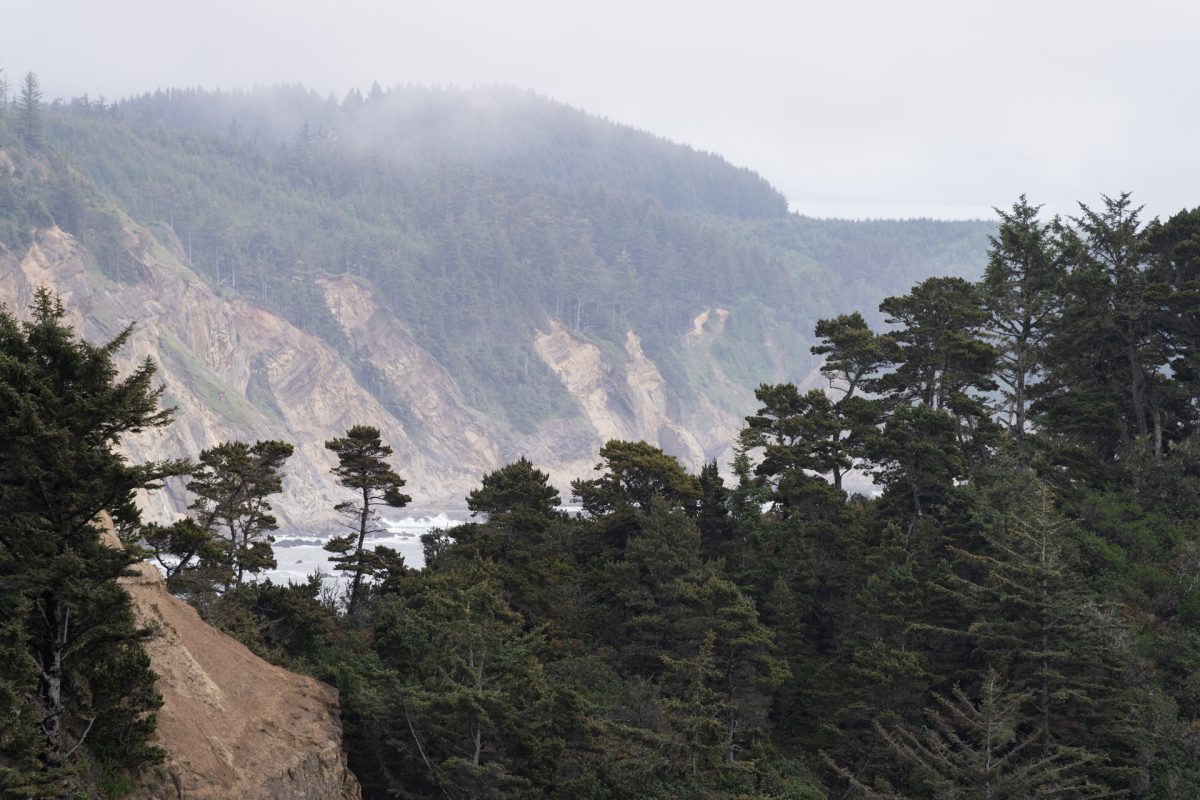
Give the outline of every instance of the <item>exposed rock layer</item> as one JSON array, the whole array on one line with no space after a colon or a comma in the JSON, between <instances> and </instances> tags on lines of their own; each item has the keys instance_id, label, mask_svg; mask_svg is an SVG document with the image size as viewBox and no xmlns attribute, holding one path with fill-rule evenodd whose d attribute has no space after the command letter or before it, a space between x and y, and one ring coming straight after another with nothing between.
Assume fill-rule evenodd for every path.
<instances>
[{"instance_id":1,"label":"exposed rock layer","mask_svg":"<svg viewBox=\"0 0 1200 800\"><path fill-rule=\"evenodd\" d=\"M126 371L148 356L158 364L167 403L177 408L177 421L166 429L133 437L124 445L133 459L195 458L202 449L230 439L281 439L295 445L282 496L273 505L284 527L314 532L331 527L332 506L347 498L328 473L335 460L322 444L357 423L376 425L395 452L394 461L419 509L456 508L485 473L526 454L562 489L591 470L599 447L609 438L644 439L658 444L694 469L715 456L724 466L741 417L727 408L749 409L750 393L720 376L702 351L719 333L728 311L717 309L680 342L715 372L705 376L706 395L684 409L654 363L644 354L636 332L628 331L624 349L608 353L553 321L534 341L536 351L579 405L577 418L548 420L534 432L521 436L468 404L451 374L411 338L404 323L378 304L367 287L346 276L322 279L323 298L357 352L371 364L383 385L368 391L332 348L277 316L210 287L185 265L177 241L159 241L146 229L127 223L127 251L132 265L117 282L98 271L81 243L59 229L42 230L26 253L0 253L0 302L21 314L40 285L62 295L72 323L90 342L108 339L130 324L136 325L129 344L117 355ZM179 484L146 499L151 518L168 519L182 511L186 502Z\"/></svg>"}]
</instances>

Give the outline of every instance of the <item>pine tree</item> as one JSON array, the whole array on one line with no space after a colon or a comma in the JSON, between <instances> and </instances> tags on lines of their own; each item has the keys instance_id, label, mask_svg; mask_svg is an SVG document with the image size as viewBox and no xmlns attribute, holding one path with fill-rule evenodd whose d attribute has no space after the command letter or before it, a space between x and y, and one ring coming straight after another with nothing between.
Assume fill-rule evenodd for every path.
<instances>
[{"instance_id":1,"label":"pine tree","mask_svg":"<svg viewBox=\"0 0 1200 800\"><path fill-rule=\"evenodd\" d=\"M383 564L364 549L367 536L380 531L376 508L381 504L396 508L404 507L412 498L399 491L406 483L384 460L393 453L392 448L382 443L378 428L355 424L345 436L327 441L324 446L338 455L338 464L332 470L341 485L356 491L356 500L339 503L335 508L349 519L346 525L353 533L330 539L323 548L334 554L335 569L351 575L351 582L347 602L348 613L353 614L358 608L362 598L363 578L373 575Z\"/></svg>"},{"instance_id":2,"label":"pine tree","mask_svg":"<svg viewBox=\"0 0 1200 800\"><path fill-rule=\"evenodd\" d=\"M929 278L915 286L908 295L887 298L880 305L880 310L888 315L887 322L900 328L884 336L896 369L879 379L878 388L902 399L918 402L929 408L951 411L957 415L982 416L981 400L973 392L996 389L990 374L997 352L979 337L986 317L977 288L962 278Z\"/></svg>"},{"instance_id":3,"label":"pine tree","mask_svg":"<svg viewBox=\"0 0 1200 800\"><path fill-rule=\"evenodd\" d=\"M815 327L815 334L822 342L811 349L812 354L825 357L819 371L827 377L831 391L838 397L833 403L833 414L836 420L835 450L849 460L851 466L857 466L865 456L864 443L879 422L883 411L883 404L863 394L878 390L881 370L889 364L895 353L890 340L872 332L859 312L830 319L819 320ZM834 486L841 489L845 470L841 464L834 463L832 474Z\"/></svg>"},{"instance_id":4,"label":"pine tree","mask_svg":"<svg viewBox=\"0 0 1200 800\"><path fill-rule=\"evenodd\" d=\"M908 295L886 298L880 305L889 323L901 327L883 336L894 369L873 382L876 389L887 394L892 406L916 403L927 409L948 414L954 421L954 436L968 466L978 466L985 461L998 432L998 426L991 420L984 393L998 389L992 375L998 351L983 339L983 327L988 317L978 288L962 278L929 278L915 286Z\"/></svg>"},{"instance_id":5,"label":"pine tree","mask_svg":"<svg viewBox=\"0 0 1200 800\"><path fill-rule=\"evenodd\" d=\"M807 481L809 472L831 475L839 489L842 474L853 464L842 447L841 426L835 416L833 404L821 390L814 390L801 394L793 384L765 385L756 388L755 395L761 405L756 414L746 417L746 427L741 431L740 446L747 451L761 450L762 454L756 472L772 481L775 490L773 496L779 510L785 517L794 510L799 499L793 490Z\"/></svg>"},{"instance_id":6,"label":"pine tree","mask_svg":"<svg viewBox=\"0 0 1200 800\"><path fill-rule=\"evenodd\" d=\"M201 452L198 465L186 487L197 496L190 506L199 525L212 535L223 539L222 565L227 569L223 581L226 586L241 586L245 576L276 566L271 544L274 540L269 532L278 529L268 498L282 490L282 467L294 450L291 444L265 439L251 445L238 441L224 443Z\"/></svg>"},{"instance_id":7,"label":"pine tree","mask_svg":"<svg viewBox=\"0 0 1200 800\"><path fill-rule=\"evenodd\" d=\"M647 512L653 499L658 498L673 505L692 510L701 493L697 479L685 471L676 458L645 442L632 442L611 440L600 449L601 462L594 469L603 473L601 477L589 480L578 479L571 483L574 496L580 499L586 512L600 517L621 507Z\"/></svg>"},{"instance_id":8,"label":"pine tree","mask_svg":"<svg viewBox=\"0 0 1200 800\"><path fill-rule=\"evenodd\" d=\"M557 507L561 501L559 493L549 482L549 475L537 469L524 455L516 461L484 476L480 488L470 491L466 500L468 509L475 515L484 514L489 522L505 522L518 518L525 520L530 518L551 519L556 518Z\"/></svg>"}]
</instances>

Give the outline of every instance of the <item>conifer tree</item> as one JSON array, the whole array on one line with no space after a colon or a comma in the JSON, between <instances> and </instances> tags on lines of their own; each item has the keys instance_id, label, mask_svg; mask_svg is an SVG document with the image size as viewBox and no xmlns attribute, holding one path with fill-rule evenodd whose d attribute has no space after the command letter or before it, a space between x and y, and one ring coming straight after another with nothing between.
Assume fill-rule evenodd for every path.
<instances>
[{"instance_id":1,"label":"conifer tree","mask_svg":"<svg viewBox=\"0 0 1200 800\"><path fill-rule=\"evenodd\" d=\"M1069 270L1064 284L1069 299L1055 325L1047 346L1047 365L1052 379L1039 395L1034 407L1058 445L1059 455L1096 473L1099 466L1139 438L1147 439L1155 456L1162 457L1165 446L1165 391L1167 382L1163 369L1170 359L1168 342L1157 324L1159 301L1165 290L1152 267L1139 207L1134 207L1128 192L1115 197L1103 197L1103 209L1096 210L1080 203L1081 215L1057 226L1057 241Z\"/></svg>"},{"instance_id":2,"label":"conifer tree","mask_svg":"<svg viewBox=\"0 0 1200 800\"><path fill-rule=\"evenodd\" d=\"M991 240L989 260L981 287L988 318L984 326L999 355L994 375L1001 387L1008 427L1021 453L1025 452L1031 389L1043 372L1043 348L1061 304L1063 275L1059 255L1049 226L1038 221L1039 206L1031 206L1023 194L1008 212L996 209L1002 223Z\"/></svg>"},{"instance_id":3,"label":"conifer tree","mask_svg":"<svg viewBox=\"0 0 1200 800\"><path fill-rule=\"evenodd\" d=\"M962 278L928 278L915 286L907 295L886 298L880 305L890 324L901 326L884 337L896 369L880 378L878 388L902 399L918 402L929 408L947 410L959 415L981 416L983 412L976 392L995 389L990 373L997 352L978 335L986 319L977 288Z\"/></svg>"},{"instance_id":4,"label":"conifer tree","mask_svg":"<svg viewBox=\"0 0 1200 800\"><path fill-rule=\"evenodd\" d=\"M1138 708L1147 704L1139 688L1125 680L1133 661L1117 611L1089 593L1073 552L1068 523L1055 510L1052 492L1024 471L992 488L987 522L982 531L985 546L973 551L951 546L960 568L945 586L974 619L966 633L988 665L1005 671L1017 690L1027 694L1032 713L1027 723L1049 745L1107 753L1107 764L1097 770L1116 786L1132 786L1145 779L1139 753L1142 742L1149 739Z\"/></svg>"},{"instance_id":5,"label":"conifer tree","mask_svg":"<svg viewBox=\"0 0 1200 800\"><path fill-rule=\"evenodd\" d=\"M919 567L899 527L892 524L883 531L877 544L856 548L855 557L861 560L842 628L842 662L833 667L846 678L836 682L826 673L823 692L832 708L827 717L835 721L844 740L838 743L838 750L864 760L871 753L871 726L874 721L911 719L922 703L930 678L927 659L912 629L923 613L923 584Z\"/></svg>"},{"instance_id":6,"label":"conifer tree","mask_svg":"<svg viewBox=\"0 0 1200 800\"><path fill-rule=\"evenodd\" d=\"M746 427L741 431L740 444L746 451L761 449L762 453L756 472L772 481L775 489L773 499L785 517L795 509L799 498L793 496L811 472L832 475L836 487L840 488L841 476L852 464L842 445L840 425L834 414L834 406L824 392L815 389L801 395L793 384L765 385L756 388L755 395L761 405L756 414L746 417Z\"/></svg>"},{"instance_id":7,"label":"conifer tree","mask_svg":"<svg viewBox=\"0 0 1200 800\"><path fill-rule=\"evenodd\" d=\"M927 786L936 800L1031 800L1057 798L1080 800L1113 796L1107 788L1091 782L1084 772L1089 759L1068 749L1043 746L1038 733L1023 732L1021 707L1026 695L1008 690L995 670L988 670L981 678L977 701L957 686L949 696L936 696L937 707L929 712L929 725L920 731L902 727L891 729L879 724L876 728L893 755L914 770L917 786ZM869 785L843 768L838 770L857 795L876 800L904 800L912 795L881 785Z\"/></svg>"},{"instance_id":8,"label":"conifer tree","mask_svg":"<svg viewBox=\"0 0 1200 800\"><path fill-rule=\"evenodd\" d=\"M42 144L43 138L43 119L42 96L39 80L33 72L28 71L21 82L21 92L18 104L18 129L22 142L31 149L39 148Z\"/></svg>"},{"instance_id":9,"label":"conifer tree","mask_svg":"<svg viewBox=\"0 0 1200 800\"><path fill-rule=\"evenodd\" d=\"M645 442L634 442L611 440L600 449L601 462L594 469L603 473L600 477L589 480L578 479L572 482L573 493L582 503L585 510L598 517L623 507L647 513L654 497L690 511L701 494L697 479L685 471L676 458Z\"/></svg>"},{"instance_id":10,"label":"conifer tree","mask_svg":"<svg viewBox=\"0 0 1200 800\"><path fill-rule=\"evenodd\" d=\"M731 541L734 535L735 522L731 515L727 504L731 493L725 486L715 459L703 465L698 478L701 493L696 521L700 532L702 550L706 557L721 557L731 546Z\"/></svg>"},{"instance_id":11,"label":"conifer tree","mask_svg":"<svg viewBox=\"0 0 1200 800\"><path fill-rule=\"evenodd\" d=\"M522 618L502 598L494 564L477 561L411 575L394 594L381 599L373 611L376 647L385 665L395 671L395 680L386 687L386 702L376 711L386 731L389 761L385 766L393 777L390 792L422 797L525 797L551 782L562 745L558 732L556 693L549 684L538 653L542 647L540 634L525 629Z\"/></svg>"},{"instance_id":12,"label":"conifer tree","mask_svg":"<svg viewBox=\"0 0 1200 800\"><path fill-rule=\"evenodd\" d=\"M879 391L880 371L890 364L895 352L889 340L873 332L859 312L854 313L817 321L814 332L821 342L810 349L814 355L824 356L820 371L826 376L831 391L836 398L833 403L833 413L836 420L836 449L856 467L865 456L864 444L879 422L884 409L881 401L867 397L866 393ZM842 465L834 463L832 474L834 486L841 489L844 475Z\"/></svg>"},{"instance_id":13,"label":"conifer tree","mask_svg":"<svg viewBox=\"0 0 1200 800\"><path fill-rule=\"evenodd\" d=\"M663 680L667 693L664 704L673 738L673 756L685 764L690 779L694 781L703 773L717 770L724 759L725 727L721 721L730 711L715 686L721 674L715 663L715 633L710 632L701 643L697 652L689 657L675 658L664 655L663 660L668 671Z\"/></svg>"},{"instance_id":14,"label":"conifer tree","mask_svg":"<svg viewBox=\"0 0 1200 800\"><path fill-rule=\"evenodd\" d=\"M246 574L253 574L277 565L270 545L274 540L270 532L278 528L268 498L282 490L282 467L293 451L292 444L264 439L251 445L238 441L224 443L200 452L199 466L186 487L197 496L189 508L195 513L198 524L212 535L223 539L222 563L227 570L223 580L225 586L241 586Z\"/></svg>"},{"instance_id":15,"label":"conifer tree","mask_svg":"<svg viewBox=\"0 0 1200 800\"><path fill-rule=\"evenodd\" d=\"M365 542L369 535L383 530L379 525L377 510L380 503L395 508L404 507L412 498L399 491L406 483L384 460L393 453L392 448L382 443L378 429L364 425L354 425L345 436L327 441L324 446L338 455L338 464L332 470L340 484L356 492L356 500L339 503L335 508L349 519L345 526L351 529L351 534L331 538L323 547L334 555L335 569L351 575L347 611L353 615L362 600L363 578L374 574L384 564L365 550Z\"/></svg>"},{"instance_id":16,"label":"conifer tree","mask_svg":"<svg viewBox=\"0 0 1200 800\"><path fill-rule=\"evenodd\" d=\"M5 726L30 716L29 701L37 707L39 765L52 772L67 769L72 756L82 747L116 765L132 765L162 756L148 742L153 727L152 712L160 703L125 592L115 583L133 560L131 554L101 542L100 514L125 508L136 490L155 487L158 480L187 471L183 462L132 464L114 450L128 435L168 424L171 412L158 408L161 390L154 387L154 365L146 360L127 376L119 377L113 356L131 337L131 327L99 347L80 341L64 321L66 312L59 298L43 288L35 294L30 322L20 323L0 309L0 587L14 617L7 617L0 646L23 648L22 662L34 666L36 681L22 668L0 677L0 700L8 706L0 736L30 756L28 737ZM5 701L4 683L28 693Z\"/></svg>"},{"instance_id":17,"label":"conifer tree","mask_svg":"<svg viewBox=\"0 0 1200 800\"><path fill-rule=\"evenodd\" d=\"M955 480L966 474L966 464L956 435L957 426L951 414L923 405L900 405L888 418L882 430L868 439L866 447L869 457L876 467L872 475L886 488L887 497L911 508L910 529L919 521L938 512L947 501Z\"/></svg>"},{"instance_id":18,"label":"conifer tree","mask_svg":"<svg viewBox=\"0 0 1200 800\"><path fill-rule=\"evenodd\" d=\"M470 491L466 500L468 509L475 515L483 514L493 523L519 518L525 520L532 518L550 519L556 517L557 507L561 500L559 493L549 482L549 475L535 468L529 460L523 456L516 461L484 476L480 488Z\"/></svg>"}]
</instances>

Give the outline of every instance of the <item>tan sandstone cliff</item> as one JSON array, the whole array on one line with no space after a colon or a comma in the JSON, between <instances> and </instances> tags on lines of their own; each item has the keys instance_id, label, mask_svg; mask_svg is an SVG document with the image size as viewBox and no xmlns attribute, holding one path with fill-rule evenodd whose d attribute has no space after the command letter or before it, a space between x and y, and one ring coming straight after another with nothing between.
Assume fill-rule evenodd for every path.
<instances>
[{"instance_id":1,"label":"tan sandstone cliff","mask_svg":"<svg viewBox=\"0 0 1200 800\"><path fill-rule=\"evenodd\" d=\"M135 566L136 575L121 580L131 595L138 623L153 632L146 646L164 703L157 716L157 743L168 752L167 761L150 776L140 797L144 800L356 800L361 794L355 777L348 771L342 745L337 693L332 687L271 665L234 640L203 622L194 609L168 593L158 571L147 562Z\"/></svg>"},{"instance_id":2,"label":"tan sandstone cliff","mask_svg":"<svg viewBox=\"0 0 1200 800\"><path fill-rule=\"evenodd\" d=\"M720 332L728 312L719 308L702 315L681 343L712 371L696 379L705 386L704 397L683 408L631 330L622 352L606 353L554 321L534 339L535 350L579 405L575 419L551 419L530 434L518 435L468 404L453 375L411 338L403 321L378 304L366 286L345 275L322 280L325 301L352 344L376 369L402 420L359 383L339 355L321 340L221 289L214 289L187 267L180 246L126 220L126 247L131 267L118 282L96 270L85 247L59 228L38 231L36 242L24 253L0 251L0 303L21 314L39 286L50 287L64 298L71 322L89 341L102 341L135 323L130 344L117 354L123 372L148 356L158 364L167 404L177 407L176 421L167 428L131 439L126 448L133 459L195 458L202 449L230 439L282 439L295 445L281 496L273 505L284 529L329 530L334 504L346 498L329 474L335 458L322 444L357 423L375 425L395 452L393 463L406 480L416 509L456 508L484 474L525 454L567 494L571 479L590 474L600 446L609 438L644 439L659 445L696 471L708 458L728 464L728 448L754 398L719 374L703 351ZM187 504L178 484L143 500L151 518L170 519Z\"/></svg>"}]
</instances>

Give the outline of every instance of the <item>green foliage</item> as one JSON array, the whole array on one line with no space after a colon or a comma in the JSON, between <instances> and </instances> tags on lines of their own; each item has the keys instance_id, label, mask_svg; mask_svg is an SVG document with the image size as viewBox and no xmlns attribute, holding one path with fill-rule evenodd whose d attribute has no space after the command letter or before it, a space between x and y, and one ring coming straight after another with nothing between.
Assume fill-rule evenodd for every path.
<instances>
[{"instance_id":1,"label":"green foliage","mask_svg":"<svg viewBox=\"0 0 1200 800\"><path fill-rule=\"evenodd\" d=\"M556 318L573 334L621 353L632 328L682 405L699 402L701 390L689 375L695 354L679 342L699 313L719 308L731 313L708 351L726 375L748 389L765 379L799 380L817 364L801 353L808 345L806 325L826 308L877 298L947 262L978 272L990 223L844 223L797 218L761 178L709 156L592 118L534 96L442 91L397 86L360 105L350 97L339 103L290 86L241 94L167 90L103 109L82 102L46 112L46 138L135 220L155 230L213 285L272 311L332 345L386 408L403 416L402 404L350 342L326 303L322 283L332 274L359 280L455 378L468 402L523 435L553 420L579 421L578 407L534 349L532 335ZM98 207L82 216L101 269L120 281L129 279L105 209ZM504 113L482 113L477 101ZM733 395L721 404L735 410Z\"/></svg>"},{"instance_id":2,"label":"green foliage","mask_svg":"<svg viewBox=\"0 0 1200 800\"><path fill-rule=\"evenodd\" d=\"M112 359L129 338L131 328L98 347L79 340L64 321L65 311L59 299L44 288L35 294L30 321L22 323L0 309L0 602L7 613L0 643L6 654L0 680L0 700L6 711L0 727L0 778L15 795L42 795L47 783L69 778L84 753L116 770L131 769L162 757L152 743L153 713L160 703L125 593L116 583L134 557L101 541L100 515L106 512L127 512L135 490L154 487L159 479L185 471L187 465L177 462L131 464L115 450L130 434L166 425L170 415L157 407L161 390L153 387L154 366L148 361L121 378Z\"/></svg>"},{"instance_id":3,"label":"green foliage","mask_svg":"<svg viewBox=\"0 0 1200 800\"><path fill-rule=\"evenodd\" d=\"M1018 730L1023 695L1008 689L994 670L983 675L978 702L956 687L950 697L937 697L938 707L930 712L930 726L919 732L903 728L892 730L880 727L879 733L896 756L909 764L934 797L959 800L1026 800L1032 798L1098 798L1111 796L1109 789L1092 783L1084 773L1089 760L1070 750L1043 747L1035 735L1023 734ZM867 786L846 770L839 770L857 795L884 800L900 800L906 796L881 786Z\"/></svg>"},{"instance_id":4,"label":"green foliage","mask_svg":"<svg viewBox=\"0 0 1200 800\"><path fill-rule=\"evenodd\" d=\"M196 524L220 543L218 565L225 569L223 587L241 586L244 576L277 566L270 545L274 540L268 533L278 527L267 498L282 490L282 467L293 451L293 445L266 439L251 445L238 441L224 443L202 451L186 488L196 496L189 508L195 515ZM203 549L211 552L213 547L204 545ZM186 546L192 546L191 536Z\"/></svg>"},{"instance_id":5,"label":"green foliage","mask_svg":"<svg viewBox=\"0 0 1200 800\"><path fill-rule=\"evenodd\" d=\"M384 460L393 453L392 448L382 443L378 429L364 425L355 425L348 430L345 436L327 441L324 446L338 455L338 463L332 470L339 484L355 492L356 500L339 503L335 508L347 518L346 526L351 530L350 534L331 538L323 548L334 554L331 558L336 570L347 573L351 578L347 599L347 613L355 614L365 589L362 579L378 574L389 566L386 555L366 552L365 543L368 536L382 531L376 510L380 504L395 508L404 507L412 498L399 491L406 483Z\"/></svg>"},{"instance_id":6,"label":"green foliage","mask_svg":"<svg viewBox=\"0 0 1200 800\"><path fill-rule=\"evenodd\" d=\"M603 473L601 477L589 480L578 479L572 482L572 491L587 512L595 516L602 516L619 508L631 508L638 511L647 512L653 499L657 497L677 507L690 509L700 496L700 487L696 478L686 473L678 460L646 442L631 442L611 440L600 449L601 462L594 469Z\"/></svg>"},{"instance_id":7,"label":"green foliage","mask_svg":"<svg viewBox=\"0 0 1200 800\"><path fill-rule=\"evenodd\" d=\"M483 477L480 488L470 492L466 499L467 506L473 515L485 514L489 523L496 523L516 517L527 518L553 518L561 501L559 493L549 482L549 476L534 467L523 455L518 460Z\"/></svg>"},{"instance_id":8,"label":"green foliage","mask_svg":"<svg viewBox=\"0 0 1200 800\"><path fill-rule=\"evenodd\" d=\"M775 500L784 516L792 512L797 500L796 483L805 481L808 472L833 475L835 485L840 487L841 475L853 465L844 448L841 427L834 413L834 405L824 392L815 389L801 395L793 384L783 384L774 386L761 385L754 394L762 406L755 415L748 416L739 443L747 451L762 450L756 471L773 482Z\"/></svg>"},{"instance_id":9,"label":"green foliage","mask_svg":"<svg viewBox=\"0 0 1200 800\"><path fill-rule=\"evenodd\" d=\"M397 737L392 774L404 771L405 777L391 787L413 796L526 797L532 785L545 785L553 772L563 745L556 734L556 699L537 654L542 646L536 633L525 631L520 616L511 610L499 594L493 567L478 563L457 571L441 571L414 579L396 595L381 600L375 614L376 645L384 663L398 670L393 696L391 736Z\"/></svg>"},{"instance_id":10,"label":"green foliage","mask_svg":"<svg viewBox=\"0 0 1200 800\"><path fill-rule=\"evenodd\" d=\"M997 349L999 355L994 376L1001 389L1004 403L1002 410L1012 433L1023 453L1031 392L1044 371L1044 349L1047 335L1061 307L1063 264L1049 227L1038 220L1039 207L1031 206L1022 195L1009 212L997 210L1002 223L991 241L989 260L982 283L983 305L989 315L985 325L988 339Z\"/></svg>"}]
</instances>

